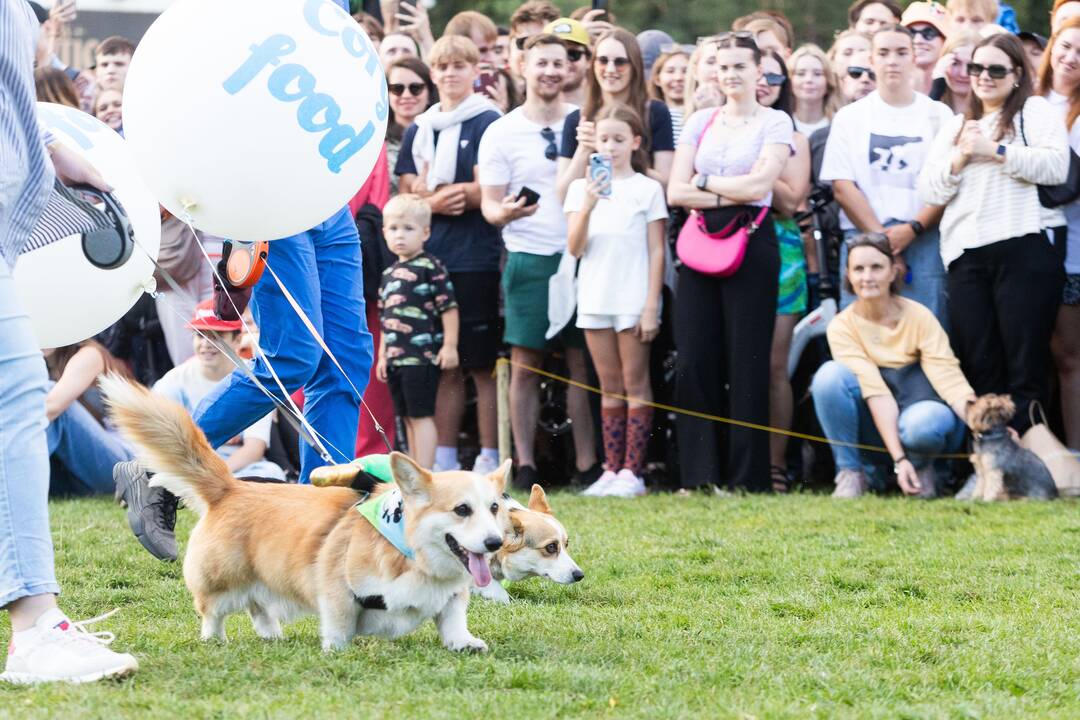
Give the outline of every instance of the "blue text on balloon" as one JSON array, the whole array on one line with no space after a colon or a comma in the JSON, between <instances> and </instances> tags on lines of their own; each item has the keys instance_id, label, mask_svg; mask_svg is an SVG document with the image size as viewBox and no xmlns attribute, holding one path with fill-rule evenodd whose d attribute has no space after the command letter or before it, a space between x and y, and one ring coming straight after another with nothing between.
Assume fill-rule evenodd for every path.
<instances>
[{"instance_id":1,"label":"blue text on balloon","mask_svg":"<svg viewBox=\"0 0 1080 720\"><path fill-rule=\"evenodd\" d=\"M65 134L83 150L88 150L94 147L95 142L86 135L99 132L103 126L88 115L77 110L64 113L49 108L39 107L40 118L50 130L56 130Z\"/></svg>"}]
</instances>

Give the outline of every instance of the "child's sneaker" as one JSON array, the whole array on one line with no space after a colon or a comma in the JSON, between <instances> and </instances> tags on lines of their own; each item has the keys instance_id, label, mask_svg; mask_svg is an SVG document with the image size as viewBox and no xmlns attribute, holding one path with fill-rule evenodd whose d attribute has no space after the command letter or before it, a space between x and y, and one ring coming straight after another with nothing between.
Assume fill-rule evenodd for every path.
<instances>
[{"instance_id":1,"label":"child's sneaker","mask_svg":"<svg viewBox=\"0 0 1080 720\"><path fill-rule=\"evenodd\" d=\"M583 496L596 497L607 495L609 486L616 481L617 477L615 473L609 470L605 470L598 479L586 488L582 493Z\"/></svg>"},{"instance_id":2,"label":"child's sneaker","mask_svg":"<svg viewBox=\"0 0 1080 720\"><path fill-rule=\"evenodd\" d=\"M43 614L31 629L21 633L18 644L13 638L9 647L6 668L0 679L15 684L33 684L47 682L85 683L107 678L123 677L134 672L139 665L131 654L113 652L107 646L115 637L109 632L88 632L84 627L107 617L113 613L79 622L72 622L57 608Z\"/></svg>"},{"instance_id":3,"label":"child's sneaker","mask_svg":"<svg viewBox=\"0 0 1080 720\"><path fill-rule=\"evenodd\" d=\"M495 471L499 468L499 462L495 459L482 455L478 455L472 468L472 472L483 475L487 475Z\"/></svg>"},{"instance_id":4,"label":"child's sneaker","mask_svg":"<svg viewBox=\"0 0 1080 720\"><path fill-rule=\"evenodd\" d=\"M610 496L621 497L637 497L646 494L646 488L643 479L634 474L631 470L624 468L617 473L616 478L608 487L606 494Z\"/></svg>"}]
</instances>

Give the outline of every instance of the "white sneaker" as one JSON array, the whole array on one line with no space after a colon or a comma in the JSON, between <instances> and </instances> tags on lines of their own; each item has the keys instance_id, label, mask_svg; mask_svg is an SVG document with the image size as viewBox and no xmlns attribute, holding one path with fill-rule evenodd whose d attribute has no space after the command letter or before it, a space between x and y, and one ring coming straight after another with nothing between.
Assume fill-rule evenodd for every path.
<instances>
[{"instance_id":1,"label":"white sneaker","mask_svg":"<svg viewBox=\"0 0 1080 720\"><path fill-rule=\"evenodd\" d=\"M490 474L499 468L499 464L497 460L479 454L476 459L472 468L472 472L484 475Z\"/></svg>"},{"instance_id":2,"label":"white sneaker","mask_svg":"<svg viewBox=\"0 0 1080 720\"><path fill-rule=\"evenodd\" d=\"M58 681L73 683L82 683L125 676L134 672L138 666L137 660L130 654L114 652L106 647L115 639L111 632L87 632L86 626L108 617L115 612L79 622L72 622L58 609L52 609L41 616L32 629L26 631L27 637L15 643L14 638L9 647L6 668L0 679L15 684L33 684Z\"/></svg>"},{"instance_id":3,"label":"white sneaker","mask_svg":"<svg viewBox=\"0 0 1080 720\"><path fill-rule=\"evenodd\" d=\"M460 463L456 463L452 466L445 467L435 463L432 468L432 472L441 472L458 471L462 469Z\"/></svg>"},{"instance_id":4,"label":"white sneaker","mask_svg":"<svg viewBox=\"0 0 1080 720\"><path fill-rule=\"evenodd\" d=\"M617 473L616 478L607 488L605 495L619 497L637 497L646 494L646 488L642 478L638 477L629 469L623 468Z\"/></svg>"},{"instance_id":5,"label":"white sneaker","mask_svg":"<svg viewBox=\"0 0 1080 720\"><path fill-rule=\"evenodd\" d=\"M867 478L862 470L842 469L836 474L834 482L836 486L832 494L833 498L849 499L858 497L866 493L869 487Z\"/></svg>"},{"instance_id":6,"label":"white sneaker","mask_svg":"<svg viewBox=\"0 0 1080 720\"><path fill-rule=\"evenodd\" d=\"M617 479L616 473L609 470L605 470L598 479L588 486L581 494L584 496L597 497L606 495L608 487Z\"/></svg>"}]
</instances>

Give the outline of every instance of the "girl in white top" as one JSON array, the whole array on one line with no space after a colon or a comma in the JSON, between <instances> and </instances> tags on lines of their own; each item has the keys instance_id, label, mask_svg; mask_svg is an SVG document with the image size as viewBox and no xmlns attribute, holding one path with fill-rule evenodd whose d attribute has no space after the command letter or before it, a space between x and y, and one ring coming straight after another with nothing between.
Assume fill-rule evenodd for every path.
<instances>
[{"instance_id":1,"label":"girl in white top","mask_svg":"<svg viewBox=\"0 0 1080 720\"><path fill-rule=\"evenodd\" d=\"M651 427L652 408L644 404L653 398L649 378L649 349L659 330L660 297L664 267L663 243L667 213L662 184L642 174L647 162L641 146L645 128L642 119L627 106L617 105L602 110L596 119L596 150L611 159L612 181L577 179L570 184L564 208L569 218L568 253L581 258L578 274L578 327L585 329L586 341L605 394L601 402L605 461L605 474L585 491L589 495L639 496L646 491L641 475ZM629 408L620 396L630 397Z\"/></svg>"},{"instance_id":2,"label":"girl in white top","mask_svg":"<svg viewBox=\"0 0 1080 720\"><path fill-rule=\"evenodd\" d=\"M788 60L787 65L790 70L791 89L794 98L793 119L796 131L808 138L816 131L828 126L839 104L839 94L834 73L826 53L815 44L806 44L797 49Z\"/></svg>"},{"instance_id":3,"label":"girl in white top","mask_svg":"<svg viewBox=\"0 0 1080 720\"><path fill-rule=\"evenodd\" d=\"M937 135L917 183L921 199L930 205L945 205L941 223L941 253L947 272L952 344L976 393L1011 393L1018 409L1011 424L1021 434L1030 426L1028 407L1033 400L1047 401L1046 367L1049 361L1049 345L1064 283L1064 267L1048 229L1064 225L1060 211L1041 207L1037 184L1053 185L1066 181L1069 159L1064 122L1044 98L1033 96L1031 73L1022 43L1012 34L996 34L977 44L969 70L974 90L967 113L945 124Z\"/></svg>"}]
</instances>

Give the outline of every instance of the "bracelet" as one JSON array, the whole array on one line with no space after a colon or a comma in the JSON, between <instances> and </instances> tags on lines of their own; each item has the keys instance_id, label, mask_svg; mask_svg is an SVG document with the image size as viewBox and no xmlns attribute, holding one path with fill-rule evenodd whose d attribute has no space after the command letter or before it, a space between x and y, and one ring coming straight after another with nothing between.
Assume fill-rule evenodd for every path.
<instances>
[{"instance_id":1,"label":"bracelet","mask_svg":"<svg viewBox=\"0 0 1080 720\"><path fill-rule=\"evenodd\" d=\"M900 456L900 457L893 460L894 467L899 465L900 463L908 460L908 459L905 454Z\"/></svg>"}]
</instances>

